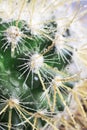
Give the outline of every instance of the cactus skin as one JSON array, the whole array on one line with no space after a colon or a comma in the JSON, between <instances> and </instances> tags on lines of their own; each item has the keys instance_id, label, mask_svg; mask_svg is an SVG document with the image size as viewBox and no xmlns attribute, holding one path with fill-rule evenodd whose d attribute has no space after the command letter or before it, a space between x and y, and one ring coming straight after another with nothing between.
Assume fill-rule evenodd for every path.
<instances>
[{"instance_id":1,"label":"cactus skin","mask_svg":"<svg viewBox=\"0 0 87 130\"><path fill-rule=\"evenodd\" d=\"M87 9L81 10L82 8L81 1L77 0L49 0L32 0L0 0L0 130L50 130L48 129L57 130L83 130L87 129L87 92L86 94L87 88L87 72L86 74L87 66L87 49L86 40L87 42L86 33L86 29L82 25L81 20L85 15L87 13ZM74 5L74 11L72 6Z\"/></svg>"}]
</instances>

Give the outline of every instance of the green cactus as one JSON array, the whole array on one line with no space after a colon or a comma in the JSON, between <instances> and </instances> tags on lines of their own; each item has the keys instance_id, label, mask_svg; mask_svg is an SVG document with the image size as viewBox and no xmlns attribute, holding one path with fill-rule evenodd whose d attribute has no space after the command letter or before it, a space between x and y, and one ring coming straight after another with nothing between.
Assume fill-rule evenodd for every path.
<instances>
[{"instance_id":1,"label":"green cactus","mask_svg":"<svg viewBox=\"0 0 87 130\"><path fill-rule=\"evenodd\" d=\"M75 117L76 112L78 109L80 114L81 114L85 121L87 121L86 110L85 112L84 106L86 106L86 101L87 97L86 90L87 90L86 85L86 73L83 69L87 67L87 49L85 33L85 29L81 26L80 19L82 17L86 14L87 10L80 11L80 1L78 0L73 1L73 0L38 0L1 0L0 3L0 130L45 130L49 129L58 130L62 130L64 127L64 130L80 130L81 128L78 122ZM72 9L73 2L75 5L75 10ZM70 14L67 13L68 9ZM78 30L75 29L76 25ZM80 30L84 31L79 33ZM85 125L82 127L87 128ZM82 100L84 103L83 105Z\"/></svg>"}]
</instances>

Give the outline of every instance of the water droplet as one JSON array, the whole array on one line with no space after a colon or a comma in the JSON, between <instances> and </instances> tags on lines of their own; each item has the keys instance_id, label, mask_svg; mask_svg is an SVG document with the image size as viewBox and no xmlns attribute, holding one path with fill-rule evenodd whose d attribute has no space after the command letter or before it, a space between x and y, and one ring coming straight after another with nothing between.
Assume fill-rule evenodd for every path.
<instances>
[{"instance_id":1,"label":"water droplet","mask_svg":"<svg viewBox=\"0 0 87 130\"><path fill-rule=\"evenodd\" d=\"M20 90L17 86L16 88L17 92L20 92Z\"/></svg>"},{"instance_id":2,"label":"water droplet","mask_svg":"<svg viewBox=\"0 0 87 130\"><path fill-rule=\"evenodd\" d=\"M84 5L84 9L85 7L86 9L87 5Z\"/></svg>"},{"instance_id":3,"label":"water droplet","mask_svg":"<svg viewBox=\"0 0 87 130\"><path fill-rule=\"evenodd\" d=\"M18 77L19 81L21 78L22 77Z\"/></svg>"},{"instance_id":4,"label":"water droplet","mask_svg":"<svg viewBox=\"0 0 87 130\"><path fill-rule=\"evenodd\" d=\"M38 77L35 76L34 78L37 82L38 81Z\"/></svg>"},{"instance_id":5,"label":"water droplet","mask_svg":"<svg viewBox=\"0 0 87 130\"><path fill-rule=\"evenodd\" d=\"M45 52L48 50L45 48L44 51Z\"/></svg>"},{"instance_id":6,"label":"water droplet","mask_svg":"<svg viewBox=\"0 0 87 130\"><path fill-rule=\"evenodd\" d=\"M45 81L45 78L42 78L43 82Z\"/></svg>"},{"instance_id":7,"label":"water droplet","mask_svg":"<svg viewBox=\"0 0 87 130\"><path fill-rule=\"evenodd\" d=\"M3 94L5 94L5 96L8 92L8 89L6 89L8 88L4 89Z\"/></svg>"},{"instance_id":8,"label":"water droplet","mask_svg":"<svg viewBox=\"0 0 87 130\"><path fill-rule=\"evenodd\" d=\"M29 89L27 85L25 84L24 83L23 88L24 90L28 90Z\"/></svg>"}]
</instances>

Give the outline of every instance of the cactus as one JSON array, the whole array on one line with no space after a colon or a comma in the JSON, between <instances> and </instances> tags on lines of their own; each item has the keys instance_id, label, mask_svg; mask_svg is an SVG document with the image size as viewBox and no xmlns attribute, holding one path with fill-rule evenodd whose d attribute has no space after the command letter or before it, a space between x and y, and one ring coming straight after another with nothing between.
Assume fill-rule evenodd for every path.
<instances>
[{"instance_id":1,"label":"cactus","mask_svg":"<svg viewBox=\"0 0 87 130\"><path fill-rule=\"evenodd\" d=\"M87 7L82 5L80 0L18 0L0 0L0 130L50 130L48 129L57 130L86 130L87 128L87 80L86 82L87 74L86 72L87 68L87 57L86 30L83 26L82 21L85 17L87 12Z\"/></svg>"}]
</instances>

